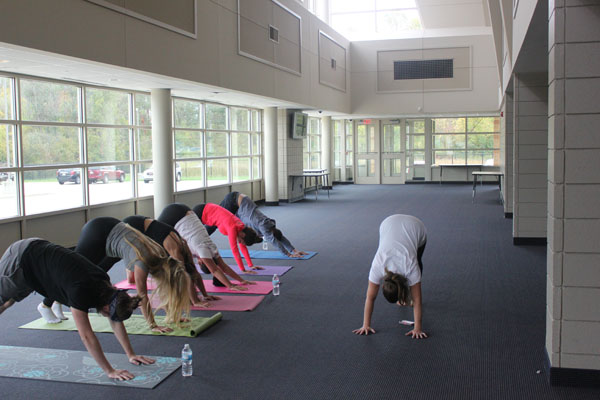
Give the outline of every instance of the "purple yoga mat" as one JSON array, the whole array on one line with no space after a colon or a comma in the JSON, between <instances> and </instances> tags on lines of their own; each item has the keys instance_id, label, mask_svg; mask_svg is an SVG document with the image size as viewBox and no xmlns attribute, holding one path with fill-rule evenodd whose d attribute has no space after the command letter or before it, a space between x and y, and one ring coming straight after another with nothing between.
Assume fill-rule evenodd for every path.
<instances>
[{"instance_id":1,"label":"purple yoga mat","mask_svg":"<svg viewBox=\"0 0 600 400\"><path fill-rule=\"evenodd\" d=\"M207 292L220 293L249 294L259 294L263 295L271 293L272 288L272 283L268 281L253 281L257 284L251 285L243 285L249 290L245 291L240 291L230 290L224 287L218 287L214 286L211 280L203 280L204 285ZM121 289L136 289L135 284L131 284L124 280L114 286ZM148 280L147 285L147 290L153 290L156 286L152 280ZM232 283L237 283L236 281L232 281Z\"/></svg>"},{"instance_id":2,"label":"purple yoga mat","mask_svg":"<svg viewBox=\"0 0 600 400\"><path fill-rule=\"evenodd\" d=\"M250 311L257 307L266 296L233 296L226 295L220 296L220 300L214 301L210 301L211 307L207 308L191 306L191 310L210 311ZM152 297L151 303L153 307L158 307L159 299L155 297Z\"/></svg>"},{"instance_id":3,"label":"purple yoga mat","mask_svg":"<svg viewBox=\"0 0 600 400\"><path fill-rule=\"evenodd\" d=\"M289 266L260 266L265 269L261 270L254 270L257 274L247 274L248 268L246 272L239 271L237 265L233 265L229 264L230 267L240 275L270 276L277 274L280 276L284 275L287 272L293 267Z\"/></svg>"}]
</instances>

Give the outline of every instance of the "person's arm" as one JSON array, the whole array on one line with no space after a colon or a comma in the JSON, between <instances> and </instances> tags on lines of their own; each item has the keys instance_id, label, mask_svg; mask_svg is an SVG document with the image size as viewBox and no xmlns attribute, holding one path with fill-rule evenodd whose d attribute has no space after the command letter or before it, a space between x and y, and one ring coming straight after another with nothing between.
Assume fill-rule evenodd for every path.
<instances>
[{"instance_id":1,"label":"person's arm","mask_svg":"<svg viewBox=\"0 0 600 400\"><path fill-rule=\"evenodd\" d=\"M238 244L247 263L249 268L251 269L255 269L254 268L253 262L249 254L246 244L240 241Z\"/></svg>"},{"instance_id":2,"label":"person's arm","mask_svg":"<svg viewBox=\"0 0 600 400\"><path fill-rule=\"evenodd\" d=\"M190 277L189 294L193 306L206 308L211 307L209 301L219 300L220 298L216 296L208 295L204 285L202 277L198 271L194 270L195 271L189 271L188 273ZM199 299L197 291L198 289L202 292L203 300Z\"/></svg>"},{"instance_id":3,"label":"person's arm","mask_svg":"<svg viewBox=\"0 0 600 400\"><path fill-rule=\"evenodd\" d=\"M109 378L121 380L129 380L134 378L133 374L126 370L115 370L106 358L99 342L92 329L87 312L73 308L71 308L72 315L79 333L81 339L87 350L99 366L106 374Z\"/></svg>"},{"instance_id":4,"label":"person's arm","mask_svg":"<svg viewBox=\"0 0 600 400\"><path fill-rule=\"evenodd\" d=\"M230 246L232 252L237 265L242 272L246 271L244 266L243 261L240 255L238 247L237 233L237 229L228 229L227 234L228 239Z\"/></svg>"},{"instance_id":5,"label":"person's arm","mask_svg":"<svg viewBox=\"0 0 600 400\"><path fill-rule=\"evenodd\" d=\"M375 284L369 281L368 286L365 303L363 320L363 324L361 328L353 330L354 333L360 335L367 335L370 333L376 333L376 331L371 328L371 318L374 306L374 303L377 296L380 285Z\"/></svg>"},{"instance_id":6,"label":"person's arm","mask_svg":"<svg viewBox=\"0 0 600 400\"><path fill-rule=\"evenodd\" d=\"M15 303L15 300L11 298L12 299L8 299L4 304L0 305L0 313L1 315L4 311Z\"/></svg>"},{"instance_id":7,"label":"person's arm","mask_svg":"<svg viewBox=\"0 0 600 400\"><path fill-rule=\"evenodd\" d=\"M133 349L129 340L128 335L123 322L114 321L108 318L112 329L114 333L122 347L129 360L129 362L135 365L146 364L153 364L155 360L144 356L140 356L136 355Z\"/></svg>"},{"instance_id":8,"label":"person's arm","mask_svg":"<svg viewBox=\"0 0 600 400\"><path fill-rule=\"evenodd\" d=\"M254 282L245 280L233 270L230 266L225 263L223 259L219 256L217 257L216 257L218 266L224 273L240 282L241 284L246 285L251 285L256 283ZM250 271L247 272L250 273Z\"/></svg>"},{"instance_id":9,"label":"person's arm","mask_svg":"<svg viewBox=\"0 0 600 400\"><path fill-rule=\"evenodd\" d=\"M209 270L213 275L216 278L228 288L228 289L233 290L244 291L249 290L242 286L236 285L231 282L225 275L225 274L222 270L222 266L218 266L212 258L199 258L202 262ZM234 273L236 276L238 275Z\"/></svg>"},{"instance_id":10,"label":"person's arm","mask_svg":"<svg viewBox=\"0 0 600 400\"><path fill-rule=\"evenodd\" d=\"M411 336L416 339L427 338L427 334L422 331L422 305L421 286L420 282L410 287L411 292L411 296L413 300L414 326L412 330L406 333L406 336Z\"/></svg>"},{"instance_id":11,"label":"person's arm","mask_svg":"<svg viewBox=\"0 0 600 400\"><path fill-rule=\"evenodd\" d=\"M135 283L138 294L142 299L140 304L140 308L144 317L152 331L163 333L174 330L166 326L159 326L155 321L154 316L148 295L147 284L148 273L138 266L136 265L134 268Z\"/></svg>"}]
</instances>

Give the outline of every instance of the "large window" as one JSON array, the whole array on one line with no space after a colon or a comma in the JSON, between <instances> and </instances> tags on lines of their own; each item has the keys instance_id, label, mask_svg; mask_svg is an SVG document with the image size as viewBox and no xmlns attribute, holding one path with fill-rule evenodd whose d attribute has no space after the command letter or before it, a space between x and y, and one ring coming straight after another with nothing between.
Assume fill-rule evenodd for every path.
<instances>
[{"instance_id":1,"label":"large window","mask_svg":"<svg viewBox=\"0 0 600 400\"><path fill-rule=\"evenodd\" d=\"M421 30L420 16L414 0L329 0L329 24L335 29L350 40L388 39L401 37L403 32Z\"/></svg>"},{"instance_id":2,"label":"large window","mask_svg":"<svg viewBox=\"0 0 600 400\"><path fill-rule=\"evenodd\" d=\"M303 139L303 169L321 169L321 142L320 119L311 117L308 121L308 131L307 138Z\"/></svg>"},{"instance_id":3,"label":"large window","mask_svg":"<svg viewBox=\"0 0 600 400\"><path fill-rule=\"evenodd\" d=\"M97 87L45 79L5 75L0 77L0 219L51 212L153 195L152 137L150 95L146 93ZM184 99L173 99L174 140L174 177L177 183L177 190L181 190L262 178L261 114L258 110L205 103Z\"/></svg>"},{"instance_id":4,"label":"large window","mask_svg":"<svg viewBox=\"0 0 600 400\"><path fill-rule=\"evenodd\" d=\"M432 141L433 163L437 165L477 165L490 166L499 165L500 155L500 128L499 119L495 117L463 117L459 118L432 118Z\"/></svg>"},{"instance_id":5,"label":"large window","mask_svg":"<svg viewBox=\"0 0 600 400\"><path fill-rule=\"evenodd\" d=\"M177 190L188 190L208 186L214 186L236 182L260 179L262 175L261 126L261 113L257 110L176 98L173 103L174 117L174 130Z\"/></svg>"}]
</instances>

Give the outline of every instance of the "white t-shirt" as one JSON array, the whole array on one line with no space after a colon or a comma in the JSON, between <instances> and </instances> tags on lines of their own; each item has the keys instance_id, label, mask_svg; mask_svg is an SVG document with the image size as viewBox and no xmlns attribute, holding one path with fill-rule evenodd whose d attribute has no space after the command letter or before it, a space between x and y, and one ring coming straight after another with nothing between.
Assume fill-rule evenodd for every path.
<instances>
[{"instance_id":1,"label":"white t-shirt","mask_svg":"<svg viewBox=\"0 0 600 400\"><path fill-rule=\"evenodd\" d=\"M421 281L421 272L418 265L417 254L418 248L425 244L427 236L426 229L422 221L415 217L408 215L396 214L386 218L381 224L379 231L380 236L378 250L373 260L369 275L369 281L380 286L385 276L385 270L403 275L407 278L410 287Z\"/></svg>"},{"instance_id":2,"label":"white t-shirt","mask_svg":"<svg viewBox=\"0 0 600 400\"><path fill-rule=\"evenodd\" d=\"M179 233L182 238L186 240L190 249L192 254L200 258L213 258L219 255L218 249L208 234L204 226L196 214L192 213L193 214L187 214L177 222L174 228Z\"/></svg>"}]
</instances>

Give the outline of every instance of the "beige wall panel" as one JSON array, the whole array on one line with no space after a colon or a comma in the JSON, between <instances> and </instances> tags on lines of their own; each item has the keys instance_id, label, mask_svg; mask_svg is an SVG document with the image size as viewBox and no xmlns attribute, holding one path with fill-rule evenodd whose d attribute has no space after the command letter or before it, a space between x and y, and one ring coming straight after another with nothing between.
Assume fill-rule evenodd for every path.
<instances>
[{"instance_id":1,"label":"beige wall panel","mask_svg":"<svg viewBox=\"0 0 600 400\"><path fill-rule=\"evenodd\" d=\"M0 224L0 254L3 254L6 249L13 243L17 241L22 239L21 234L20 221L15 221L13 222Z\"/></svg>"},{"instance_id":2,"label":"beige wall panel","mask_svg":"<svg viewBox=\"0 0 600 400\"><path fill-rule=\"evenodd\" d=\"M137 214L146 216L151 218L155 218L159 216L155 215L154 214L154 203L152 198L148 199L143 199L138 201L137 210Z\"/></svg>"},{"instance_id":3,"label":"beige wall panel","mask_svg":"<svg viewBox=\"0 0 600 400\"><path fill-rule=\"evenodd\" d=\"M240 18L240 51L270 62L276 62L274 52L277 45L268 38L269 32L267 27L260 26L253 23L244 18Z\"/></svg>"},{"instance_id":4,"label":"beige wall panel","mask_svg":"<svg viewBox=\"0 0 600 400\"><path fill-rule=\"evenodd\" d=\"M236 191L245 194L250 197L252 198L252 182L246 182L244 183L240 183L232 184L230 192L231 191L232 192Z\"/></svg>"},{"instance_id":5,"label":"beige wall panel","mask_svg":"<svg viewBox=\"0 0 600 400\"><path fill-rule=\"evenodd\" d=\"M187 205L191 208L200 203L206 203L205 194L206 194L204 190L199 190L197 191L193 191L182 193L176 194L175 202L182 203Z\"/></svg>"},{"instance_id":6,"label":"beige wall panel","mask_svg":"<svg viewBox=\"0 0 600 400\"><path fill-rule=\"evenodd\" d=\"M273 17L273 4L271 0L254 0L250 1L246 0L239 0L239 15L244 18L249 20L262 27L267 28L271 22Z\"/></svg>"},{"instance_id":7,"label":"beige wall panel","mask_svg":"<svg viewBox=\"0 0 600 400\"><path fill-rule=\"evenodd\" d=\"M454 78L427 79L423 80L423 86L424 90L461 90L470 89L471 85L470 84L471 72L471 68L458 68L454 67Z\"/></svg>"},{"instance_id":8,"label":"beige wall panel","mask_svg":"<svg viewBox=\"0 0 600 400\"><path fill-rule=\"evenodd\" d=\"M26 220L26 237L38 237L66 247L74 246L77 242L82 228L85 223L85 211L78 211L74 212L47 216Z\"/></svg>"},{"instance_id":9,"label":"beige wall panel","mask_svg":"<svg viewBox=\"0 0 600 400\"><path fill-rule=\"evenodd\" d=\"M3 42L34 48L61 54L112 64L123 65L125 61L124 21L128 17L92 3L76 0L49 1L2 1L0 7L0 37Z\"/></svg>"},{"instance_id":10,"label":"beige wall panel","mask_svg":"<svg viewBox=\"0 0 600 400\"><path fill-rule=\"evenodd\" d=\"M292 14L284 9L274 4L273 7L273 18L271 24L279 30L279 36L280 40L283 38L299 46L301 43L301 25L302 21Z\"/></svg>"},{"instance_id":11,"label":"beige wall panel","mask_svg":"<svg viewBox=\"0 0 600 400\"><path fill-rule=\"evenodd\" d=\"M231 192L230 187L228 186L222 186L220 187L212 188L208 188L206 191L206 203L212 203L219 204L227 194Z\"/></svg>"},{"instance_id":12,"label":"beige wall panel","mask_svg":"<svg viewBox=\"0 0 600 400\"><path fill-rule=\"evenodd\" d=\"M280 38L279 44L275 44L275 62L276 64L296 72L300 73L301 67L300 47L296 44L289 42L286 40Z\"/></svg>"},{"instance_id":13,"label":"beige wall panel","mask_svg":"<svg viewBox=\"0 0 600 400\"><path fill-rule=\"evenodd\" d=\"M161 22L194 34L195 23L194 25L194 0L169 0L169 7L164 7L164 0L106 0L107 2Z\"/></svg>"},{"instance_id":14,"label":"beige wall panel","mask_svg":"<svg viewBox=\"0 0 600 400\"><path fill-rule=\"evenodd\" d=\"M378 81L377 86L377 90L380 92L410 91L423 91L423 81L425 81L421 79L401 80L394 80L393 71L379 71L377 75Z\"/></svg>"},{"instance_id":15,"label":"beige wall panel","mask_svg":"<svg viewBox=\"0 0 600 400\"><path fill-rule=\"evenodd\" d=\"M422 60L424 56L422 50L398 50L394 51L380 51L377 53L378 67L378 71L393 71L395 61Z\"/></svg>"},{"instance_id":16,"label":"beige wall panel","mask_svg":"<svg viewBox=\"0 0 600 400\"><path fill-rule=\"evenodd\" d=\"M135 205L133 201L121 203L111 204L103 206L99 206L89 209L89 220L97 217L108 216L120 219L130 216L135 214Z\"/></svg>"}]
</instances>

